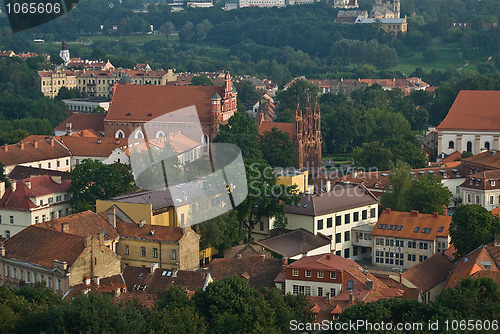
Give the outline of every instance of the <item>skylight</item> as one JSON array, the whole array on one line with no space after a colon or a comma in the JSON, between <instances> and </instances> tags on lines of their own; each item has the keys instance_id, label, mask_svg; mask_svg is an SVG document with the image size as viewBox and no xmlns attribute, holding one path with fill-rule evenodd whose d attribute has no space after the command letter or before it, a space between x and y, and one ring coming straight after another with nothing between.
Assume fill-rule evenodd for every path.
<instances>
[{"instance_id":1,"label":"skylight","mask_svg":"<svg viewBox=\"0 0 500 334\"><path fill-rule=\"evenodd\" d=\"M416 233L418 233L419 229L419 227L416 227L414 231Z\"/></svg>"}]
</instances>

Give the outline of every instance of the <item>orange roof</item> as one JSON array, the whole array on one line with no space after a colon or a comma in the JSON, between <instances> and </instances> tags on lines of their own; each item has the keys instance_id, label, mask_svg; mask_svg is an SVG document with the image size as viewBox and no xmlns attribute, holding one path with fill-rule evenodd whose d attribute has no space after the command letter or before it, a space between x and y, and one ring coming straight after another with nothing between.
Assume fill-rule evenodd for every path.
<instances>
[{"instance_id":1,"label":"orange roof","mask_svg":"<svg viewBox=\"0 0 500 334\"><path fill-rule=\"evenodd\" d=\"M118 84L114 93L106 119L106 121L147 122L167 113L195 105L201 123L206 124L211 122L211 98L216 93L224 97L224 88L212 86L167 86L145 85L122 85Z\"/></svg>"},{"instance_id":2,"label":"orange roof","mask_svg":"<svg viewBox=\"0 0 500 334\"><path fill-rule=\"evenodd\" d=\"M8 188L0 200L0 208L16 209L21 210L26 210L32 208L38 207L38 204L33 202L30 198L51 194L67 192L70 186L71 180L61 180L59 183L53 180L57 178L46 175L42 175L34 177L24 179L20 181L16 181L16 190L12 192L12 187Z\"/></svg>"},{"instance_id":3,"label":"orange roof","mask_svg":"<svg viewBox=\"0 0 500 334\"><path fill-rule=\"evenodd\" d=\"M402 274L404 278L405 278L417 287L420 291L425 292L447 279L454 265L452 261L445 255L441 253L437 253L426 260L412 267Z\"/></svg>"},{"instance_id":4,"label":"orange roof","mask_svg":"<svg viewBox=\"0 0 500 334\"><path fill-rule=\"evenodd\" d=\"M141 227L139 224L123 222L118 220L116 221L117 227L120 237L127 238L140 239L144 240L166 242L178 242L182 238L183 234L183 229L180 227L165 226L145 224Z\"/></svg>"},{"instance_id":5,"label":"orange roof","mask_svg":"<svg viewBox=\"0 0 500 334\"><path fill-rule=\"evenodd\" d=\"M21 142L16 144L0 146L0 160L4 166L15 165L30 162L41 161L66 157L70 157L70 154L66 148L56 141L52 141L45 136L38 136L40 140L36 142L37 148L34 142L21 144Z\"/></svg>"},{"instance_id":6,"label":"orange roof","mask_svg":"<svg viewBox=\"0 0 500 334\"><path fill-rule=\"evenodd\" d=\"M354 261L347 259L337 255L327 253L329 254L323 254L311 256L303 257L287 266L287 268L298 269L308 269L327 270L331 270L342 271L350 266L355 263Z\"/></svg>"},{"instance_id":7,"label":"orange roof","mask_svg":"<svg viewBox=\"0 0 500 334\"><path fill-rule=\"evenodd\" d=\"M288 123L270 122L264 121L260 123L259 130L259 135L261 135L265 133L265 132L272 131L273 128L276 128L281 131L288 133L291 141L295 141L295 124L293 123Z\"/></svg>"},{"instance_id":8,"label":"orange roof","mask_svg":"<svg viewBox=\"0 0 500 334\"><path fill-rule=\"evenodd\" d=\"M60 232L38 227L34 225L28 227L5 241L4 245L6 252L6 258L19 260L40 265L47 268L53 268L53 260L63 261L67 262L68 266L72 265L85 249L84 237Z\"/></svg>"},{"instance_id":9,"label":"orange roof","mask_svg":"<svg viewBox=\"0 0 500 334\"><path fill-rule=\"evenodd\" d=\"M104 132L104 120L107 115L100 113L72 113L67 119L54 128L55 131L66 131L66 124L71 123L72 127L72 131L79 131L87 129L93 129L98 132Z\"/></svg>"},{"instance_id":10,"label":"orange roof","mask_svg":"<svg viewBox=\"0 0 500 334\"><path fill-rule=\"evenodd\" d=\"M445 118L437 128L439 130L467 130L500 131L500 119L498 116L500 100L500 91L475 91L461 90Z\"/></svg>"},{"instance_id":11,"label":"orange roof","mask_svg":"<svg viewBox=\"0 0 500 334\"><path fill-rule=\"evenodd\" d=\"M435 240L436 237L447 237L449 234L449 226L451 222L451 217L436 214L422 214L417 211L405 212L392 211L389 209L385 209L382 213L372 232L372 236L386 236L418 240Z\"/></svg>"},{"instance_id":12,"label":"orange roof","mask_svg":"<svg viewBox=\"0 0 500 334\"><path fill-rule=\"evenodd\" d=\"M459 187L474 189L486 190L499 189L500 187L500 170L491 170L489 171L485 171L470 175L467 178Z\"/></svg>"},{"instance_id":13,"label":"orange roof","mask_svg":"<svg viewBox=\"0 0 500 334\"><path fill-rule=\"evenodd\" d=\"M480 166L484 168L493 169L500 169L500 155L498 150L491 150L463 159L463 162L473 165Z\"/></svg>"},{"instance_id":14,"label":"orange roof","mask_svg":"<svg viewBox=\"0 0 500 334\"><path fill-rule=\"evenodd\" d=\"M441 160L441 163L454 162L455 162L455 160L460 158L462 154L460 152L456 151L454 152L445 158L446 159Z\"/></svg>"}]
</instances>

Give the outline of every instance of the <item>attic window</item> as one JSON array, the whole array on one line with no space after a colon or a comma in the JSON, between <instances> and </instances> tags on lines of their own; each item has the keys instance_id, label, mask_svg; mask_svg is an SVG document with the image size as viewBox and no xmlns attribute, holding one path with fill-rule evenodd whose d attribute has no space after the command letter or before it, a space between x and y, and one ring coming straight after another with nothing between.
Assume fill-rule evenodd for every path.
<instances>
[{"instance_id":1,"label":"attic window","mask_svg":"<svg viewBox=\"0 0 500 334\"><path fill-rule=\"evenodd\" d=\"M391 230L392 230L393 225L389 225L388 229Z\"/></svg>"},{"instance_id":2,"label":"attic window","mask_svg":"<svg viewBox=\"0 0 500 334\"><path fill-rule=\"evenodd\" d=\"M386 229L387 228L387 224L383 224L382 227L382 229Z\"/></svg>"},{"instance_id":3,"label":"attic window","mask_svg":"<svg viewBox=\"0 0 500 334\"><path fill-rule=\"evenodd\" d=\"M439 233L443 232L444 228L445 227L440 227L438 230Z\"/></svg>"},{"instance_id":4,"label":"attic window","mask_svg":"<svg viewBox=\"0 0 500 334\"><path fill-rule=\"evenodd\" d=\"M421 233L427 233L427 228L422 228Z\"/></svg>"},{"instance_id":5,"label":"attic window","mask_svg":"<svg viewBox=\"0 0 500 334\"><path fill-rule=\"evenodd\" d=\"M399 231L401 231L403 226L404 225L399 225L397 229Z\"/></svg>"},{"instance_id":6,"label":"attic window","mask_svg":"<svg viewBox=\"0 0 500 334\"><path fill-rule=\"evenodd\" d=\"M379 225L378 229L382 229L383 225L382 223L381 225Z\"/></svg>"},{"instance_id":7,"label":"attic window","mask_svg":"<svg viewBox=\"0 0 500 334\"><path fill-rule=\"evenodd\" d=\"M306 208L307 208L308 204L309 203L305 203L303 207Z\"/></svg>"},{"instance_id":8,"label":"attic window","mask_svg":"<svg viewBox=\"0 0 500 334\"><path fill-rule=\"evenodd\" d=\"M414 231L416 233L418 233L419 229L419 227L416 227Z\"/></svg>"},{"instance_id":9,"label":"attic window","mask_svg":"<svg viewBox=\"0 0 500 334\"><path fill-rule=\"evenodd\" d=\"M131 113L130 112L125 115L127 116L131 116Z\"/></svg>"},{"instance_id":10,"label":"attic window","mask_svg":"<svg viewBox=\"0 0 500 334\"><path fill-rule=\"evenodd\" d=\"M430 234L431 228L427 228L427 229L426 233L429 234Z\"/></svg>"},{"instance_id":11,"label":"attic window","mask_svg":"<svg viewBox=\"0 0 500 334\"><path fill-rule=\"evenodd\" d=\"M487 270L491 270L491 262L489 262L481 261L481 263L485 268Z\"/></svg>"},{"instance_id":12,"label":"attic window","mask_svg":"<svg viewBox=\"0 0 500 334\"><path fill-rule=\"evenodd\" d=\"M146 116L151 117L152 117L152 113L150 113Z\"/></svg>"}]
</instances>

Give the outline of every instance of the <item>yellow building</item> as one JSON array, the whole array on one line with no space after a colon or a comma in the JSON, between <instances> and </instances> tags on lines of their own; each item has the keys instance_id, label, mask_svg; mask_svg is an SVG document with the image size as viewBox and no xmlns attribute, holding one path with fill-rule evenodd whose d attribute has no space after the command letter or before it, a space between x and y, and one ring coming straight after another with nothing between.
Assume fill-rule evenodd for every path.
<instances>
[{"instance_id":1,"label":"yellow building","mask_svg":"<svg viewBox=\"0 0 500 334\"><path fill-rule=\"evenodd\" d=\"M290 170L277 170L278 178L277 184L288 186L297 185L298 189L296 190L300 193L305 193L308 189L308 170L300 170L292 169Z\"/></svg>"},{"instance_id":2,"label":"yellow building","mask_svg":"<svg viewBox=\"0 0 500 334\"><path fill-rule=\"evenodd\" d=\"M46 96L53 98L57 95L61 87L65 87L69 89L77 88L77 74L72 71L58 69L54 71L38 71L37 84L41 92Z\"/></svg>"}]
</instances>

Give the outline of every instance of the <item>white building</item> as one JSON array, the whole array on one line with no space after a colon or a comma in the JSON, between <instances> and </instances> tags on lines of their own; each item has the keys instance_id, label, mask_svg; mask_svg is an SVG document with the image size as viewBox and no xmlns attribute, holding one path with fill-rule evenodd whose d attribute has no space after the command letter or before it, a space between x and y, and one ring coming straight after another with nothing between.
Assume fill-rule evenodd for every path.
<instances>
[{"instance_id":1,"label":"white building","mask_svg":"<svg viewBox=\"0 0 500 334\"><path fill-rule=\"evenodd\" d=\"M468 91L464 90L459 92L457 97L445 118L437 128L438 132L438 154L450 155L456 151L461 152L465 151L471 152L475 155L481 153L483 148L487 150L491 149L500 150L500 119L498 116L498 106L500 102L500 91Z\"/></svg>"},{"instance_id":2,"label":"white building","mask_svg":"<svg viewBox=\"0 0 500 334\"><path fill-rule=\"evenodd\" d=\"M490 171L486 171L470 175L467 178L460 186L461 195L463 200L463 204L477 204L483 206L489 211L499 206L500 206L500 170L494 170Z\"/></svg>"},{"instance_id":3,"label":"white building","mask_svg":"<svg viewBox=\"0 0 500 334\"><path fill-rule=\"evenodd\" d=\"M54 176L43 175L12 182L11 188L5 189L5 182L0 182L0 234L5 238L9 238L27 227L31 225L68 215L70 212L70 196L68 192L70 184L70 180L64 180L59 176Z\"/></svg>"}]
</instances>

